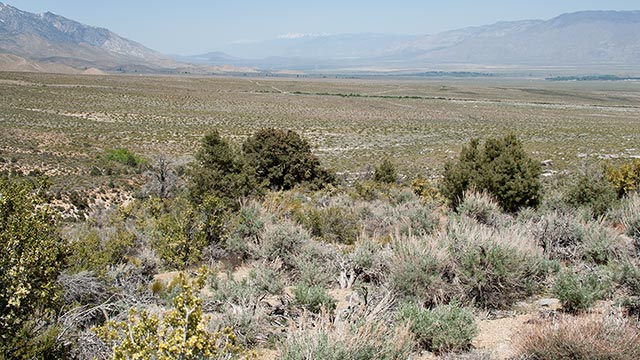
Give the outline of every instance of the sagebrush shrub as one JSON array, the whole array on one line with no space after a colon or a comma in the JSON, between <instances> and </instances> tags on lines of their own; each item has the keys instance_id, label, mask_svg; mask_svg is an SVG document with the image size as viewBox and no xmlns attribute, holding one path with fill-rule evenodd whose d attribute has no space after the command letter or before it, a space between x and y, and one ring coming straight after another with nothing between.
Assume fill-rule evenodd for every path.
<instances>
[{"instance_id":1,"label":"sagebrush shrub","mask_svg":"<svg viewBox=\"0 0 640 360\"><path fill-rule=\"evenodd\" d=\"M295 267L296 258L302 249L303 244L309 241L310 237L307 231L303 229L299 226L290 222L285 221L283 223L266 226L261 236L261 240L256 249L256 256L271 261L279 259L286 268L290 269Z\"/></svg>"},{"instance_id":2,"label":"sagebrush shrub","mask_svg":"<svg viewBox=\"0 0 640 360\"><path fill-rule=\"evenodd\" d=\"M636 253L640 255L640 195L634 193L624 199L619 215L619 220L623 226L625 234L633 239Z\"/></svg>"},{"instance_id":3,"label":"sagebrush shrub","mask_svg":"<svg viewBox=\"0 0 640 360\"><path fill-rule=\"evenodd\" d=\"M535 240L522 231L516 228L500 229L496 230L467 220L462 219L450 222L447 232L441 235L440 242L448 245L451 260L455 265L455 272L461 287L459 298L482 307L495 308L501 308L509 305L518 300L531 295L540 285L546 276L547 266L541 249L535 244Z\"/></svg>"},{"instance_id":4,"label":"sagebrush shrub","mask_svg":"<svg viewBox=\"0 0 640 360\"><path fill-rule=\"evenodd\" d=\"M458 293L457 286L451 283L455 275L455 265L451 260L446 248L430 238L425 239L413 237L403 237L395 240L392 244L393 251L389 260L389 278L391 287L403 297L431 305L448 301Z\"/></svg>"},{"instance_id":5,"label":"sagebrush shrub","mask_svg":"<svg viewBox=\"0 0 640 360\"><path fill-rule=\"evenodd\" d=\"M335 310L337 302L330 296L322 286L314 285L310 286L304 283L300 283L294 288L293 292L296 303L301 306L314 313L318 313L323 309L331 314Z\"/></svg>"},{"instance_id":6,"label":"sagebrush shrub","mask_svg":"<svg viewBox=\"0 0 640 360\"><path fill-rule=\"evenodd\" d=\"M303 317L300 326L293 326L289 329L287 339L279 346L282 360L307 360L312 359L335 360L351 359L366 360L403 360L411 357L414 340L407 326L392 327L383 319L358 320L352 324L344 324L340 326L335 326L333 320L326 315L322 315L319 319Z\"/></svg>"},{"instance_id":7,"label":"sagebrush shrub","mask_svg":"<svg viewBox=\"0 0 640 360\"><path fill-rule=\"evenodd\" d=\"M608 287L608 282L596 273L592 273L580 275L569 270L559 273L555 280L553 288L553 293L558 297L562 304L564 310L568 312L577 312L587 310L598 300L604 297Z\"/></svg>"},{"instance_id":8,"label":"sagebrush shrub","mask_svg":"<svg viewBox=\"0 0 640 360\"><path fill-rule=\"evenodd\" d=\"M460 215L468 217L477 221L482 224L493 226L494 225L499 225L503 216L500 208L496 201L489 195L486 192L480 193L473 191L467 190L464 194L463 198L456 210Z\"/></svg>"},{"instance_id":9,"label":"sagebrush shrub","mask_svg":"<svg viewBox=\"0 0 640 360\"><path fill-rule=\"evenodd\" d=\"M438 306L431 310L423 308L415 304L410 303L402 306L398 311L398 318L400 322L408 322L411 330L420 346L424 349L438 354L441 353L463 351L468 350L471 346L471 340L479 333L474 316L470 309L462 307L455 303Z\"/></svg>"},{"instance_id":10,"label":"sagebrush shrub","mask_svg":"<svg viewBox=\"0 0 640 360\"><path fill-rule=\"evenodd\" d=\"M331 243L338 243L350 245L354 243L359 231L356 215L348 209L336 206L330 206L321 208L313 207L303 212L301 222L310 232L314 236L320 238L324 241Z\"/></svg>"}]
</instances>

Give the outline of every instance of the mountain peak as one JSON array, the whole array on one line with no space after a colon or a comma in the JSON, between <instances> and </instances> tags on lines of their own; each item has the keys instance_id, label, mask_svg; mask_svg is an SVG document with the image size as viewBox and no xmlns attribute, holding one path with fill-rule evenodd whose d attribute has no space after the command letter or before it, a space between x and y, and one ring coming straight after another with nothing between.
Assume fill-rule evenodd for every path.
<instances>
[{"instance_id":1,"label":"mountain peak","mask_svg":"<svg viewBox=\"0 0 640 360\"><path fill-rule=\"evenodd\" d=\"M640 21L640 11L616 11L600 10L596 11L590 10L563 14L549 20L550 23L559 24L587 23L598 22L611 22L632 23Z\"/></svg>"},{"instance_id":2,"label":"mountain peak","mask_svg":"<svg viewBox=\"0 0 640 360\"><path fill-rule=\"evenodd\" d=\"M125 68L129 65L134 65L138 68L162 68L175 65L172 61L163 55L147 48L138 43L123 38L105 28L89 26L56 14L49 12L38 14L29 13L4 4L0 2L0 52L12 54L29 60L40 61L54 61L75 67L86 68L96 67L105 70Z\"/></svg>"}]
</instances>

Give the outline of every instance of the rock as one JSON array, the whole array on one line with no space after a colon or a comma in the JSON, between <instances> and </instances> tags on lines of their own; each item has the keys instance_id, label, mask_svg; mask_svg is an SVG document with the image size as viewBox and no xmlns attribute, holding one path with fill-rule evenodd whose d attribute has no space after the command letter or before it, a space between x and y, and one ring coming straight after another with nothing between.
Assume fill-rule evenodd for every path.
<instances>
[{"instance_id":1,"label":"rock","mask_svg":"<svg viewBox=\"0 0 640 360\"><path fill-rule=\"evenodd\" d=\"M548 167L553 166L553 161L550 159L545 160L541 161L541 165L545 167Z\"/></svg>"},{"instance_id":2,"label":"rock","mask_svg":"<svg viewBox=\"0 0 640 360\"><path fill-rule=\"evenodd\" d=\"M541 299L537 301L537 305L541 307L553 309L557 309L561 306L560 301L559 299L551 298L544 298L546 299Z\"/></svg>"}]
</instances>

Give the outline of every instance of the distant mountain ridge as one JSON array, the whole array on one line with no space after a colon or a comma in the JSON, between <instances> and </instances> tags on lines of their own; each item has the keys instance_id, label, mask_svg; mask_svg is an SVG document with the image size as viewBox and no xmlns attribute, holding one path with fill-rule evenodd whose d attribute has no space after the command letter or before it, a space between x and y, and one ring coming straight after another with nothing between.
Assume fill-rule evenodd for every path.
<instances>
[{"instance_id":1,"label":"distant mountain ridge","mask_svg":"<svg viewBox=\"0 0 640 360\"><path fill-rule=\"evenodd\" d=\"M0 3L0 53L9 54L28 60L44 64L51 63L60 64L77 68L89 68L94 67L109 70L127 68L145 70L154 70L175 67L176 63L169 58L136 42L123 38L107 29L89 26L80 23L49 12L42 14L35 14L23 11L4 3Z\"/></svg>"},{"instance_id":2,"label":"distant mountain ridge","mask_svg":"<svg viewBox=\"0 0 640 360\"><path fill-rule=\"evenodd\" d=\"M347 64L401 66L416 67L437 64L529 65L537 66L560 65L623 65L636 66L640 64L640 11L583 11L561 15L549 20L502 21L491 25L458 29L431 35L421 35L349 34L274 40L256 43L236 44L220 49L232 57L247 57L267 59L274 58L290 58L297 57L300 64L319 63L335 63L342 59ZM262 62L235 59L245 65L257 65Z\"/></svg>"},{"instance_id":3,"label":"distant mountain ridge","mask_svg":"<svg viewBox=\"0 0 640 360\"><path fill-rule=\"evenodd\" d=\"M564 14L549 20L504 21L484 26L462 28L431 35L408 35L369 33L337 34L288 34L272 40L247 43L236 43L201 55L169 57L133 41L124 38L104 28L89 26L53 13L33 14L0 2L0 69L15 71L77 72L86 70L90 73L113 72L180 73L201 74L293 70L307 72L331 71L349 73L353 71L421 71L437 68L465 70L474 67L562 67L587 68L594 66L607 69L615 67L640 69L640 11L586 11Z\"/></svg>"},{"instance_id":4,"label":"distant mountain ridge","mask_svg":"<svg viewBox=\"0 0 640 360\"><path fill-rule=\"evenodd\" d=\"M420 37L411 43L399 44L399 51L403 52L412 49L417 60L432 63L470 63L496 65L591 65L600 64L623 65L640 65L640 11L617 12L613 11L586 11L562 15L547 21L534 20L530 21L506 22L475 28L470 28L429 36ZM454 34L459 34L458 38L445 46L433 46Z\"/></svg>"}]
</instances>

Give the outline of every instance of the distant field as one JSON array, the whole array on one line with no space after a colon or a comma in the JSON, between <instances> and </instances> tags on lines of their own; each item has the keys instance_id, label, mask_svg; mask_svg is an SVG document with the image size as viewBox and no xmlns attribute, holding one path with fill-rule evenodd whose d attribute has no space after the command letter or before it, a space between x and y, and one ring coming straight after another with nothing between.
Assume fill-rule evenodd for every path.
<instances>
[{"instance_id":1,"label":"distant field","mask_svg":"<svg viewBox=\"0 0 640 360\"><path fill-rule=\"evenodd\" d=\"M402 173L412 175L420 172L435 176L445 160L455 156L463 144L473 137L497 136L512 131L518 135L536 159L553 161L555 170L574 169L583 162L583 156L623 158L640 156L640 82L608 82L604 81L554 82L540 80L480 79L377 80L295 79L224 77L191 78L184 77L84 76L0 73L0 168L27 172L37 168L50 175L57 187L66 190L103 185L114 181L114 175L104 172L104 153L109 149L124 147L148 159L162 153L182 163L188 162L204 132L215 128L238 142L263 126L298 130L312 141L317 155L327 164L340 172L356 173L376 164L386 155L392 157Z\"/></svg>"}]
</instances>

